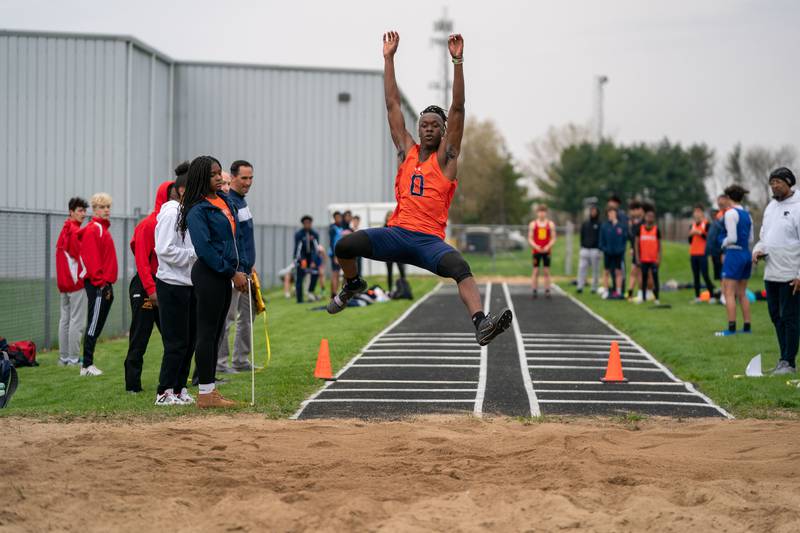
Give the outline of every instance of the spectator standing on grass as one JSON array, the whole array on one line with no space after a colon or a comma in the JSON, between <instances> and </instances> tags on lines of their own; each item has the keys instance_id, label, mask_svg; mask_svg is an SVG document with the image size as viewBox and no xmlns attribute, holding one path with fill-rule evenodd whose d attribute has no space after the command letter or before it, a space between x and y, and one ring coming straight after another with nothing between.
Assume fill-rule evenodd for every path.
<instances>
[{"instance_id":1,"label":"spectator standing on grass","mask_svg":"<svg viewBox=\"0 0 800 533\"><path fill-rule=\"evenodd\" d=\"M251 342L251 332L252 328L251 315L255 318L255 312L251 313L254 303L253 293L232 291L231 302L220 341L216 366L216 372L233 373L251 370L249 358L252 349ZM239 260L238 270L250 276L255 270L256 253L253 216L245 199L253 183L254 176L252 164L244 160L237 160L232 163L230 170L231 181L228 198L237 210L239 239L241 246L238 250ZM230 351L228 330L235 321L236 327L231 365L227 365Z\"/></svg>"},{"instance_id":2,"label":"spectator standing on grass","mask_svg":"<svg viewBox=\"0 0 800 533\"><path fill-rule=\"evenodd\" d=\"M713 270L713 280L721 280L722 266L722 256L723 252L721 244L722 242L720 235L724 230L724 223L723 219L725 212L730 208L730 198L723 194L718 196L717 200L718 210L714 216L714 220L710 223L706 246L706 253L711 259Z\"/></svg>"},{"instance_id":3,"label":"spectator standing on grass","mask_svg":"<svg viewBox=\"0 0 800 533\"><path fill-rule=\"evenodd\" d=\"M295 282L296 298L297 303L303 303L304 288L303 283L306 275L310 275L309 291L309 298L312 302L316 300L314 294L319 274L317 262L320 254L325 254L324 248L320 246L318 233L312 228L313 218L308 215L304 215L301 219L302 228L296 232L294 240L294 256L296 268L296 278Z\"/></svg>"},{"instance_id":4,"label":"spectator standing on grass","mask_svg":"<svg viewBox=\"0 0 800 533\"><path fill-rule=\"evenodd\" d=\"M794 374L796 370L796 360L800 335L800 194L793 190L797 180L794 175L787 167L780 167L772 172L769 177L769 185L774 196L764 211L759 241L753 249L753 263L757 263L761 259L765 260L764 277L769 314L775 328L781 357L771 374L776 375Z\"/></svg>"},{"instance_id":5,"label":"spectator standing on grass","mask_svg":"<svg viewBox=\"0 0 800 533\"><path fill-rule=\"evenodd\" d=\"M628 226L618 219L618 210L611 205L606 208L607 221L603 223L600 229L599 248L603 253L605 270L603 280L603 284L609 299L623 299L621 291L623 274L622 266L628 237ZM608 280L610 276L613 284L613 290L608 294Z\"/></svg>"},{"instance_id":6,"label":"spectator standing on grass","mask_svg":"<svg viewBox=\"0 0 800 533\"><path fill-rule=\"evenodd\" d=\"M330 247L328 251L330 262L331 297L333 297L339 292L339 285L341 268L335 255L335 247L343 233L342 223L343 217L341 212L335 211L333 214L333 221L329 226L328 232Z\"/></svg>"},{"instance_id":7,"label":"spectator standing on grass","mask_svg":"<svg viewBox=\"0 0 800 533\"><path fill-rule=\"evenodd\" d=\"M532 286L532 298L536 299L538 296L538 287L540 267L543 269L544 277L545 293L546 299L550 297L551 282L550 275L551 253L552 248L556 241L556 237L555 224L548 217L548 207L543 204L538 206L536 218L530 222L528 232L528 242L531 247L533 256L533 266L531 282Z\"/></svg>"},{"instance_id":8,"label":"spectator standing on grass","mask_svg":"<svg viewBox=\"0 0 800 533\"><path fill-rule=\"evenodd\" d=\"M713 295L715 288L709 277L708 264L708 258L706 254L707 241L709 229L709 223L705 216L703 205L699 204L693 208L693 222L690 228L688 238L690 245L690 260L693 276L693 280L695 295L694 303L700 302L700 277L702 276L707 290Z\"/></svg>"},{"instance_id":9,"label":"spectator standing on grass","mask_svg":"<svg viewBox=\"0 0 800 533\"><path fill-rule=\"evenodd\" d=\"M644 221L639 226L639 232L636 238L636 244L640 263L641 275L642 299L635 299L636 304L647 300L648 278L652 274L653 284L653 291L655 298L655 304L659 305L659 297L660 287L658 271L661 260L661 236L660 231L656 224L656 215L655 208L648 203L643 206L644 212Z\"/></svg>"},{"instance_id":10,"label":"spectator standing on grass","mask_svg":"<svg viewBox=\"0 0 800 533\"><path fill-rule=\"evenodd\" d=\"M90 221L79 233L81 244L81 257L87 273L84 282L88 305L87 316L87 325L84 337L83 356L83 364L80 372L80 376L98 376L103 373L94 363L94 355L96 343L102 331L113 301L113 285L118 279L118 265L115 247L109 228L112 197L106 193L96 193L90 199L93 215Z\"/></svg>"},{"instance_id":11,"label":"spectator standing on grass","mask_svg":"<svg viewBox=\"0 0 800 533\"><path fill-rule=\"evenodd\" d=\"M721 276L728 321L728 329L716 332L716 336L728 336L736 334L736 304L737 298L742 309L743 321L743 328L741 332L747 334L751 333L751 317L749 301L746 294L747 285L751 275L752 263L752 257L749 246L753 238L752 220L750 214L742 207L741 203L748 191L738 185L732 185L725 189L726 196L730 199L731 203L723 217L724 225L720 234L724 253Z\"/></svg>"},{"instance_id":12,"label":"spectator standing on grass","mask_svg":"<svg viewBox=\"0 0 800 533\"><path fill-rule=\"evenodd\" d=\"M617 217L622 226L628 228L629 226L629 218L622 207L621 199L616 194L612 194L607 201L607 207L614 207L617 211ZM622 273L622 286L616 286L616 280L614 280L614 289L623 295L625 291L625 285L626 267L624 257L621 265Z\"/></svg>"},{"instance_id":13,"label":"spectator standing on grass","mask_svg":"<svg viewBox=\"0 0 800 533\"><path fill-rule=\"evenodd\" d=\"M635 295L641 299L641 289L637 294L637 288L639 285L641 273L635 240L640 230L640 226L643 220L644 212L642 203L637 200L632 200L629 204L628 239L630 243L631 253L631 267L628 282L628 289L627 294L628 300L632 301Z\"/></svg>"},{"instance_id":14,"label":"spectator standing on grass","mask_svg":"<svg viewBox=\"0 0 800 533\"><path fill-rule=\"evenodd\" d=\"M198 375L199 393L197 403L200 408L230 407L236 404L224 398L215 387L215 370L220 340L231 301L231 282L237 291L246 292L248 287L248 276L239 270L240 235L237 209L221 190L222 185L221 166L218 160L210 156L199 156L192 161L189 168L187 188L182 202L178 225L182 238L189 233L198 259L192 267L191 278L196 297L197 313L197 340L195 356Z\"/></svg>"},{"instance_id":15,"label":"spectator standing on grass","mask_svg":"<svg viewBox=\"0 0 800 533\"><path fill-rule=\"evenodd\" d=\"M581 225L580 236L579 267L577 283L577 293L582 293L586 280L589 267L592 271L592 281L591 292L595 293L598 287L599 269L601 254L599 243L601 222L599 216L599 209L595 204L589 207L589 218Z\"/></svg>"},{"instance_id":16,"label":"spectator standing on grass","mask_svg":"<svg viewBox=\"0 0 800 533\"><path fill-rule=\"evenodd\" d=\"M172 181L166 181L158 187L153 211L136 226L129 246L134 256L136 272L129 285L129 292L131 311L131 323L129 333L129 347L124 364L126 392L137 393L142 391L141 378L144 357L154 325L161 331L155 277L158 267L158 261L155 249L155 234L156 218L163 204L172 199L171 194L177 196Z\"/></svg>"},{"instance_id":17,"label":"spectator standing on grass","mask_svg":"<svg viewBox=\"0 0 800 533\"><path fill-rule=\"evenodd\" d=\"M86 269L80 257L80 247L79 232L86 215L87 202L78 196L70 199L68 204L69 214L63 225L56 244L56 259L57 285L60 292L59 361L60 366L78 365L81 340L86 324L87 297L84 288L84 280Z\"/></svg>"},{"instance_id":18,"label":"spectator standing on grass","mask_svg":"<svg viewBox=\"0 0 800 533\"><path fill-rule=\"evenodd\" d=\"M189 162L185 161L176 167L175 191L178 197L165 203L158 214L155 229L155 249L158 260L156 287L162 331L162 340L164 349L155 403L159 406L192 404L196 401L188 392L187 383L196 340L196 301L192 285L191 272L196 256L189 233L183 236L177 230L181 201L185 195Z\"/></svg>"}]
</instances>

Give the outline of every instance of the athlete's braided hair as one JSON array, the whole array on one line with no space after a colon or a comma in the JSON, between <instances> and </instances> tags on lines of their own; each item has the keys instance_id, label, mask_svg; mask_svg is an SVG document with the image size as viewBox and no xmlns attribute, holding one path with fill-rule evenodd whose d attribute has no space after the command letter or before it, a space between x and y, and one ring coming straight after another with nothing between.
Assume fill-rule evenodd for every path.
<instances>
[{"instance_id":1,"label":"athlete's braided hair","mask_svg":"<svg viewBox=\"0 0 800 533\"><path fill-rule=\"evenodd\" d=\"M215 163L221 166L220 162L215 157L206 155L195 158L191 163L188 170L187 186L181 203L177 226L178 230L184 239L188 226L187 219L189 211L197 204L205 199L210 191L210 181L212 165Z\"/></svg>"},{"instance_id":2,"label":"athlete's braided hair","mask_svg":"<svg viewBox=\"0 0 800 533\"><path fill-rule=\"evenodd\" d=\"M433 113L439 116L443 121L446 125L447 120L447 116L445 110L438 106L434 105L430 105L420 112L420 116L421 116L427 113Z\"/></svg>"}]
</instances>

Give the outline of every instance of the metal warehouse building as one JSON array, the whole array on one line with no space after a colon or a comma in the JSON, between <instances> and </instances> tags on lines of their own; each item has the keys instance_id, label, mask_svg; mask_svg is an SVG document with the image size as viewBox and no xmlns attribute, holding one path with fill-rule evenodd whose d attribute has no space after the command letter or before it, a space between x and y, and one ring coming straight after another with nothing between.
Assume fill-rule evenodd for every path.
<instances>
[{"instance_id":1,"label":"metal warehouse building","mask_svg":"<svg viewBox=\"0 0 800 533\"><path fill-rule=\"evenodd\" d=\"M226 165L237 158L249 159L255 166L257 179L250 198L257 224L295 224L304 212L323 218L328 203L391 201L395 168L394 151L385 118L382 71L184 62L177 61L133 38L121 36L0 31L0 157L5 163L0 208L63 212L67 198L103 190L115 197L115 214L133 215L150 211L156 185L169 177L176 162L202 154L213 154ZM404 110L410 126L415 114L407 103Z\"/></svg>"},{"instance_id":2,"label":"metal warehouse building","mask_svg":"<svg viewBox=\"0 0 800 533\"><path fill-rule=\"evenodd\" d=\"M171 177L176 162L204 154L215 155L227 168L234 159L246 159L254 163L256 180L248 198L256 221L257 267L267 283L277 281L277 272L291 261L292 235L304 213L313 215L319 229L327 224L327 205L393 201L395 154L386 122L382 71L189 62L177 61L132 37L0 30L0 156L5 170L0 178L0 248L8 252L0 260L0 293L6 305L0 307L0 335L10 338L32 338L49 346L58 321L58 295L55 285L54 249L69 197L106 191L114 198L111 229L120 259L120 278L107 332L115 335L127 329L126 288L134 269L127 245L138 217L151 211L157 184ZM406 123L413 126L416 115L404 99Z\"/></svg>"}]
</instances>

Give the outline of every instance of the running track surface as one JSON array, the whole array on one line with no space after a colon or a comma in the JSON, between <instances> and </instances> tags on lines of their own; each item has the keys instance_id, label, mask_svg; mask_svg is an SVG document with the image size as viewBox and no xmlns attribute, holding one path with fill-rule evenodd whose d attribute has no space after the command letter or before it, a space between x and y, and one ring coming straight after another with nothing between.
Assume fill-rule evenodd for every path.
<instances>
[{"instance_id":1,"label":"running track surface","mask_svg":"<svg viewBox=\"0 0 800 533\"><path fill-rule=\"evenodd\" d=\"M578 302L557 290L550 299L531 299L529 288L523 286L492 283L480 287L485 309L495 312L507 306L515 312L514 325L485 348L477 345L474 332L454 285L440 285L421 299L394 323L378 335L324 387L303 403L293 418L396 418L426 414L466 413L517 416L562 415L609 415L629 413L682 417L727 417L731 416L689 384L679 380L640 346ZM624 384L604 384L599 380L604 374L611 341L619 342L625 376L629 381Z\"/></svg>"}]
</instances>

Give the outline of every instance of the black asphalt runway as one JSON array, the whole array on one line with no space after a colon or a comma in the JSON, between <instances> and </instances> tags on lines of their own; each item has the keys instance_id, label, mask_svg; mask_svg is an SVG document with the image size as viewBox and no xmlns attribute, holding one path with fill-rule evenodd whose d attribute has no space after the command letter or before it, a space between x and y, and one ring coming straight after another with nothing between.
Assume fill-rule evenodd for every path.
<instances>
[{"instance_id":1,"label":"black asphalt runway","mask_svg":"<svg viewBox=\"0 0 800 533\"><path fill-rule=\"evenodd\" d=\"M443 285L422 299L396 322L373 339L358 356L339 372L337 381L331 382L303 403L295 418L355 417L360 418L397 418L425 414L465 413L516 416L567 415L609 415L631 413L685 417L728 416L688 384L678 380L644 350L562 293L557 292L549 299L531 299L528 287L494 283L481 286L484 308L495 312L510 306L515 312L515 325L483 349L475 342L474 329L454 285ZM623 368L628 384L604 384L599 379L604 375L611 341L619 342Z\"/></svg>"}]
</instances>

